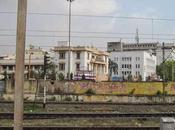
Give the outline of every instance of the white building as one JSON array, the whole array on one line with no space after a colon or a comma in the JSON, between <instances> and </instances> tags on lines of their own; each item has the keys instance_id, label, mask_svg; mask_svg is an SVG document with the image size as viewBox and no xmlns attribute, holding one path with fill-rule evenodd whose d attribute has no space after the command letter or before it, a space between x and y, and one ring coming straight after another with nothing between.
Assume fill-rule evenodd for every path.
<instances>
[{"instance_id":1,"label":"white building","mask_svg":"<svg viewBox=\"0 0 175 130\"><path fill-rule=\"evenodd\" d=\"M163 62L163 58L162 43L141 43L137 44L131 43L115 42L108 42L107 45L107 51L109 52L113 52L130 51L152 51L153 54L156 55L157 63L157 65L159 65ZM175 43L165 43L165 59L168 60L175 60L175 50L174 46L175 48ZM172 52L173 50L174 52Z\"/></svg>"},{"instance_id":2,"label":"white building","mask_svg":"<svg viewBox=\"0 0 175 130\"><path fill-rule=\"evenodd\" d=\"M156 56L153 55L146 51L124 51L120 52L111 52L110 54L110 58L113 62L117 63L118 68L116 72L112 72L112 76L115 76L121 78L124 76L125 79L129 78L128 77L128 75L132 75L133 78L136 79L141 75L143 81L146 81L146 78L149 76L155 75L156 73Z\"/></svg>"},{"instance_id":3,"label":"white building","mask_svg":"<svg viewBox=\"0 0 175 130\"><path fill-rule=\"evenodd\" d=\"M97 48L91 47L82 46L79 46L75 47L71 47L70 50L71 50L70 55L70 73L73 73L74 76L78 70L79 72L80 70L85 71L91 71L94 73L96 80L108 80L108 61L109 53L102 51L95 49ZM67 77L68 69L68 53L69 47L65 44L61 44L53 49L54 53L55 51L56 58L55 62L57 63L57 73L61 73L64 74L65 77Z\"/></svg>"}]
</instances>

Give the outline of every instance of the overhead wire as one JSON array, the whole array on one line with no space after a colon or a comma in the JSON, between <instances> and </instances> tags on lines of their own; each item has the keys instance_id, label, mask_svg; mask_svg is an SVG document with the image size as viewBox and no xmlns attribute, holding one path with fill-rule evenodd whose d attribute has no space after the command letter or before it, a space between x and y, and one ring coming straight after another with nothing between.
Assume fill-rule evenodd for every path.
<instances>
[{"instance_id":1,"label":"overhead wire","mask_svg":"<svg viewBox=\"0 0 175 130\"><path fill-rule=\"evenodd\" d=\"M163 21L175 21L175 19L165 18L161 18L145 17L139 17L123 16L119 16L103 15L95 15L85 14L87 15L83 14L72 14L72 16L83 17L89 17L104 18L111 18L126 19L133 19L148 20ZM69 14L61 13L47 13L33 12L29 12L26 14L33 15L47 15L51 16L52 15L65 16L69 16ZM1 11L0 14L17 14L17 12L11 12L5 11Z\"/></svg>"},{"instance_id":2,"label":"overhead wire","mask_svg":"<svg viewBox=\"0 0 175 130\"><path fill-rule=\"evenodd\" d=\"M97 32L89 31L91 32L86 31L88 32L80 31L71 31L71 33L83 33L88 34L86 33L99 34L112 34L127 35L135 35L135 33L130 33L122 32L124 33L116 32ZM53 30L25 30L28 32L46 32L61 33L68 33L68 31L64 31L63 29L63 31ZM175 33L169 34L171 33L165 33L155 34L143 33L139 33L139 35L150 35L165 36L175 36ZM0 29L0 31L5 31L12 32L17 30L14 29Z\"/></svg>"}]
</instances>

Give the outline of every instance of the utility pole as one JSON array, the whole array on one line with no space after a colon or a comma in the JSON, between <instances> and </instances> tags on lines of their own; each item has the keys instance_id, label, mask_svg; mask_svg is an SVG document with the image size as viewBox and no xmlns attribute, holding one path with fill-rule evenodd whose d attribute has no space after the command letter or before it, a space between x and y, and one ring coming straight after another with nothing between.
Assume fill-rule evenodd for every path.
<instances>
[{"instance_id":1,"label":"utility pole","mask_svg":"<svg viewBox=\"0 0 175 130\"><path fill-rule=\"evenodd\" d=\"M23 130L23 95L24 77L24 68L25 50L25 44L26 28L26 24L27 6L27 0L18 0L18 5L17 22L17 34L16 41L16 63L15 80L15 88L14 105L14 130Z\"/></svg>"},{"instance_id":2,"label":"utility pole","mask_svg":"<svg viewBox=\"0 0 175 130\"><path fill-rule=\"evenodd\" d=\"M47 107L46 106L46 90L47 92L46 82L47 76L46 78L47 74L47 70L49 65L50 57L46 55L49 53L45 52L44 57L44 93L43 104L43 108Z\"/></svg>"},{"instance_id":3,"label":"utility pole","mask_svg":"<svg viewBox=\"0 0 175 130\"><path fill-rule=\"evenodd\" d=\"M163 102L165 102L165 44L164 46L165 43L163 41L162 47L163 59L162 58L163 62L163 67L162 65L163 69Z\"/></svg>"},{"instance_id":4,"label":"utility pole","mask_svg":"<svg viewBox=\"0 0 175 130\"><path fill-rule=\"evenodd\" d=\"M44 58L44 93L43 97L44 95L43 100L43 108L47 107L46 106L46 77L47 63L46 53L47 54L45 51Z\"/></svg>"},{"instance_id":5,"label":"utility pole","mask_svg":"<svg viewBox=\"0 0 175 130\"><path fill-rule=\"evenodd\" d=\"M46 106L46 73L44 76L44 93L43 104L43 108L47 107Z\"/></svg>"}]
</instances>

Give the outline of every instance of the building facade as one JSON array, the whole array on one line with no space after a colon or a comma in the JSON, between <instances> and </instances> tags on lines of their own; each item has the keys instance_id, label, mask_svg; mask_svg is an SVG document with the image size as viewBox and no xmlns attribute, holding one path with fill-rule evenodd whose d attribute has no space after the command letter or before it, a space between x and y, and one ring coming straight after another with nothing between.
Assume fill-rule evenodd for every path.
<instances>
[{"instance_id":1,"label":"building facade","mask_svg":"<svg viewBox=\"0 0 175 130\"><path fill-rule=\"evenodd\" d=\"M163 62L163 58L162 43L141 43L137 44L131 43L126 43L128 44L121 42L108 42L107 45L107 51L109 52L113 52L130 51L148 51L153 54L156 55L157 63L155 64L159 65ZM165 43L165 59L168 60L175 60L175 52L174 54L175 50L175 44L173 43Z\"/></svg>"},{"instance_id":2,"label":"building facade","mask_svg":"<svg viewBox=\"0 0 175 130\"><path fill-rule=\"evenodd\" d=\"M25 77L28 78L29 78L29 75L31 79L32 77L32 72L37 72L41 71L42 67L43 69L44 61L44 52L43 50L39 48L34 48L33 46L28 49L26 49L25 54ZM8 56L4 56L0 58L0 73L2 76L5 72L7 74L7 78L14 78L15 71L16 55L10 55ZM29 71L30 69L30 73Z\"/></svg>"},{"instance_id":3,"label":"building facade","mask_svg":"<svg viewBox=\"0 0 175 130\"><path fill-rule=\"evenodd\" d=\"M112 77L118 77L119 79L124 78L124 79L128 79L128 76L131 75L133 79L133 80L137 80L141 75L142 80L145 81L146 81L147 77L151 76L156 74L156 56L155 56L150 53L146 51L123 51L121 52L111 52L110 55L110 59L117 64L117 68L115 72L113 70L112 73Z\"/></svg>"},{"instance_id":4,"label":"building facade","mask_svg":"<svg viewBox=\"0 0 175 130\"><path fill-rule=\"evenodd\" d=\"M79 46L75 47L70 47L70 73L73 73L71 74L76 75L77 71L89 71L93 72L94 75L96 80L102 81L103 80L108 80L108 59L109 55L107 52L101 51L93 47ZM65 77L67 77L68 71L68 61L69 47L65 45L61 45L56 47L52 50L55 52L55 62L57 65L57 73L61 73L64 74Z\"/></svg>"},{"instance_id":5,"label":"building facade","mask_svg":"<svg viewBox=\"0 0 175 130\"><path fill-rule=\"evenodd\" d=\"M155 52L157 48L159 43L141 43L137 44L131 43L126 43L128 44L121 42L108 42L107 45L107 51L109 52L113 52L113 51L117 52L124 51L142 51L153 50Z\"/></svg>"}]
</instances>

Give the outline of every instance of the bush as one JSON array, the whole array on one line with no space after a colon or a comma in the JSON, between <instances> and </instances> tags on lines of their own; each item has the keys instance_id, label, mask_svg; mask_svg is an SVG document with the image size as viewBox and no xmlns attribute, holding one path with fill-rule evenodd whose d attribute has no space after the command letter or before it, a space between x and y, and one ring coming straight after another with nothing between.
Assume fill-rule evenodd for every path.
<instances>
[{"instance_id":1,"label":"bush","mask_svg":"<svg viewBox=\"0 0 175 130\"><path fill-rule=\"evenodd\" d=\"M130 73L127 78L128 80L128 81L132 82L132 75Z\"/></svg>"},{"instance_id":2,"label":"bush","mask_svg":"<svg viewBox=\"0 0 175 130\"><path fill-rule=\"evenodd\" d=\"M67 97L63 100L66 101L72 101L72 98L71 97Z\"/></svg>"},{"instance_id":3,"label":"bush","mask_svg":"<svg viewBox=\"0 0 175 130\"><path fill-rule=\"evenodd\" d=\"M135 88L134 88L128 93L131 95L133 95L135 91Z\"/></svg>"},{"instance_id":4,"label":"bush","mask_svg":"<svg viewBox=\"0 0 175 130\"><path fill-rule=\"evenodd\" d=\"M89 96L97 94L96 93L93 89L89 89L84 93Z\"/></svg>"},{"instance_id":5,"label":"bush","mask_svg":"<svg viewBox=\"0 0 175 130\"><path fill-rule=\"evenodd\" d=\"M156 93L156 95L161 95L162 93L159 89Z\"/></svg>"},{"instance_id":6,"label":"bush","mask_svg":"<svg viewBox=\"0 0 175 130\"><path fill-rule=\"evenodd\" d=\"M56 97L54 96L52 96L52 97L47 100L49 101L56 101Z\"/></svg>"},{"instance_id":7,"label":"bush","mask_svg":"<svg viewBox=\"0 0 175 130\"><path fill-rule=\"evenodd\" d=\"M64 75L62 74L64 73L60 73L58 76L59 80L61 81L65 79Z\"/></svg>"},{"instance_id":8,"label":"bush","mask_svg":"<svg viewBox=\"0 0 175 130\"><path fill-rule=\"evenodd\" d=\"M142 76L140 74L139 77L138 81L142 81Z\"/></svg>"}]
</instances>

